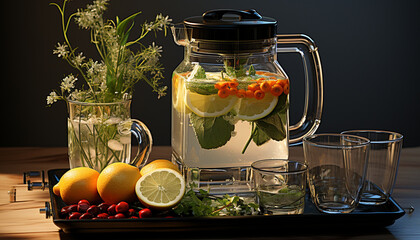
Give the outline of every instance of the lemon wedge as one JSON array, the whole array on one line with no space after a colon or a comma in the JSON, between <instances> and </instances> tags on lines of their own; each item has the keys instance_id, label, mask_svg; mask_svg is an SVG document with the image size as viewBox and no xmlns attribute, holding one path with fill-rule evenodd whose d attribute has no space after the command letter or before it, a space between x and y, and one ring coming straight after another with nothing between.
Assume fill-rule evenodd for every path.
<instances>
[{"instance_id":1,"label":"lemon wedge","mask_svg":"<svg viewBox=\"0 0 420 240\"><path fill-rule=\"evenodd\" d=\"M237 117L241 120L252 121L260 119L266 116L272 112L276 106L278 101L278 97L274 96L271 94L266 94L264 98L259 100L258 100L254 98L242 98L239 104L238 103L237 113Z\"/></svg>"},{"instance_id":2,"label":"lemon wedge","mask_svg":"<svg viewBox=\"0 0 420 240\"><path fill-rule=\"evenodd\" d=\"M135 188L136 193L138 198L142 204L150 208L154 209L163 210L168 209L177 205L182 199L184 195L185 191L185 181L183 176L179 172L169 168L161 168L143 175L137 182Z\"/></svg>"},{"instance_id":3,"label":"lemon wedge","mask_svg":"<svg viewBox=\"0 0 420 240\"><path fill-rule=\"evenodd\" d=\"M185 102L187 107L193 112L197 115L201 117L217 117L225 114L229 112L235 105L238 99L236 96L229 96L225 98L222 98L217 95L218 94L204 95L193 92L187 90L185 98Z\"/></svg>"}]
</instances>

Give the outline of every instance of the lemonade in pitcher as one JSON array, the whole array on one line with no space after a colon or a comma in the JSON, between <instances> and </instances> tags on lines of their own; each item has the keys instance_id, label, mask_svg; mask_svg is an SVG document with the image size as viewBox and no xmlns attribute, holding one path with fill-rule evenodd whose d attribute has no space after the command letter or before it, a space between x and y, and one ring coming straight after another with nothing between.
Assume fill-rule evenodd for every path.
<instances>
[{"instance_id":1,"label":"lemonade in pitcher","mask_svg":"<svg viewBox=\"0 0 420 240\"><path fill-rule=\"evenodd\" d=\"M172 122L172 136L173 158L187 167L187 176L199 178L201 183L206 182L211 185L228 181L233 182L246 180L249 174L247 169L254 160L268 158L288 158L288 124L287 120L288 108L289 80L284 76L264 71L254 71L252 64L247 71L244 70L243 76L232 77L223 72L206 72L198 63L191 72L174 72L172 82L173 89Z\"/></svg>"}]
</instances>

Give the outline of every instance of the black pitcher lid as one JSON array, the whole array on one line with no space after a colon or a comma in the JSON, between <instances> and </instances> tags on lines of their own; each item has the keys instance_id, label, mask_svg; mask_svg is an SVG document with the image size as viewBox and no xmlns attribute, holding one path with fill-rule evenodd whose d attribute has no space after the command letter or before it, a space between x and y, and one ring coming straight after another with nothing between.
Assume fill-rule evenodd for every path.
<instances>
[{"instance_id":1,"label":"black pitcher lid","mask_svg":"<svg viewBox=\"0 0 420 240\"><path fill-rule=\"evenodd\" d=\"M205 12L202 16L189 17L184 20L184 24L187 29L190 29L190 37L194 39L211 40L218 40L227 41L232 40L236 41L241 40L254 40L269 39L275 37L276 33L277 21L271 18L263 17L254 10L243 10L245 11L230 9L219 9Z\"/></svg>"}]
</instances>

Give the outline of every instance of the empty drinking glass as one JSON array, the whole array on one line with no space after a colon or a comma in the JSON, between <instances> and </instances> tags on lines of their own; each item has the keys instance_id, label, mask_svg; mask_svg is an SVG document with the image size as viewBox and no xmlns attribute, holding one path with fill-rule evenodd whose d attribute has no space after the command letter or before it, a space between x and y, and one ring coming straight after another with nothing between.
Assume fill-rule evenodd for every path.
<instances>
[{"instance_id":1,"label":"empty drinking glass","mask_svg":"<svg viewBox=\"0 0 420 240\"><path fill-rule=\"evenodd\" d=\"M331 213L348 213L353 211L357 206L359 201L362 188L365 181L365 177L367 166L369 147L369 140L365 138L351 135L331 134L317 134L305 138L303 143L304 149L305 162L308 166L308 184L311 194L312 201L320 212Z\"/></svg>"},{"instance_id":2,"label":"empty drinking glass","mask_svg":"<svg viewBox=\"0 0 420 240\"><path fill-rule=\"evenodd\" d=\"M342 134L349 134L364 137L370 139L370 148L368 168L367 169L366 182L362 192L360 203L367 205L377 205L384 204L389 198L392 192L395 182L399 163L400 153L403 141L403 135L398 133L388 131L368 130L351 130L342 132Z\"/></svg>"}]
</instances>

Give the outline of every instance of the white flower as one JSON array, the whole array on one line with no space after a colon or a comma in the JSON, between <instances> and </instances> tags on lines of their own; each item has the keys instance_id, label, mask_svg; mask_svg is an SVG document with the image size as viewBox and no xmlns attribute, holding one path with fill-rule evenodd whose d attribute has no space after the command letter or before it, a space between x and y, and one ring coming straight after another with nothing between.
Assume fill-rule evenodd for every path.
<instances>
[{"instance_id":1,"label":"white flower","mask_svg":"<svg viewBox=\"0 0 420 240\"><path fill-rule=\"evenodd\" d=\"M102 13L107 9L106 5L108 4L108 0L95 0L92 5L87 5L87 9L83 10L78 10L75 21L81 28L86 29L93 28L96 24L96 26L101 25L102 21Z\"/></svg>"},{"instance_id":2,"label":"white flower","mask_svg":"<svg viewBox=\"0 0 420 240\"><path fill-rule=\"evenodd\" d=\"M159 22L159 26L161 27L165 27L163 26L170 24L168 23L172 22L172 19L169 19L169 16L163 17L163 15L162 14L158 14L156 17L156 21Z\"/></svg>"},{"instance_id":3,"label":"white flower","mask_svg":"<svg viewBox=\"0 0 420 240\"><path fill-rule=\"evenodd\" d=\"M47 100L47 104L50 105L57 101L59 97L56 93L57 92L52 91L49 95L46 100Z\"/></svg>"},{"instance_id":4,"label":"white flower","mask_svg":"<svg viewBox=\"0 0 420 240\"><path fill-rule=\"evenodd\" d=\"M95 10L91 10L93 11L78 11L77 16L78 16L75 20L76 22L81 28L86 29L93 27L96 21L99 17L99 16Z\"/></svg>"},{"instance_id":5,"label":"white flower","mask_svg":"<svg viewBox=\"0 0 420 240\"><path fill-rule=\"evenodd\" d=\"M89 64L90 66L90 67L87 72L90 77L91 75L91 77L97 74L98 73L102 73L107 70L105 64L101 63L99 63L96 61L90 60Z\"/></svg>"},{"instance_id":6,"label":"white flower","mask_svg":"<svg viewBox=\"0 0 420 240\"><path fill-rule=\"evenodd\" d=\"M155 42L152 42L152 45L148 47L150 48L152 53L160 53L163 52L162 47L163 46L159 46L155 45ZM159 55L161 54L157 54Z\"/></svg>"},{"instance_id":7,"label":"white flower","mask_svg":"<svg viewBox=\"0 0 420 240\"><path fill-rule=\"evenodd\" d=\"M107 8L106 4L107 5L109 0L95 0L93 3L93 5L88 6L88 8L91 7L95 9L100 12L102 12L106 10Z\"/></svg>"},{"instance_id":8,"label":"white flower","mask_svg":"<svg viewBox=\"0 0 420 240\"><path fill-rule=\"evenodd\" d=\"M71 99L81 101L85 96L85 92L81 91L77 89L76 89L69 95Z\"/></svg>"},{"instance_id":9,"label":"white flower","mask_svg":"<svg viewBox=\"0 0 420 240\"><path fill-rule=\"evenodd\" d=\"M82 52L78 54L73 60L73 64L77 66L81 66L85 58L85 55L84 57Z\"/></svg>"},{"instance_id":10,"label":"white flower","mask_svg":"<svg viewBox=\"0 0 420 240\"><path fill-rule=\"evenodd\" d=\"M62 80L60 88L64 91L69 91L74 88L74 84L76 80L77 82L77 78L76 78L72 75L70 75L66 77Z\"/></svg>"},{"instance_id":11,"label":"white flower","mask_svg":"<svg viewBox=\"0 0 420 240\"><path fill-rule=\"evenodd\" d=\"M54 51L53 49L53 54L58 54L58 57L66 57L68 55L69 51L67 50L67 46L68 47L66 43L65 42L62 46L59 42L58 45Z\"/></svg>"}]
</instances>

